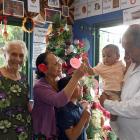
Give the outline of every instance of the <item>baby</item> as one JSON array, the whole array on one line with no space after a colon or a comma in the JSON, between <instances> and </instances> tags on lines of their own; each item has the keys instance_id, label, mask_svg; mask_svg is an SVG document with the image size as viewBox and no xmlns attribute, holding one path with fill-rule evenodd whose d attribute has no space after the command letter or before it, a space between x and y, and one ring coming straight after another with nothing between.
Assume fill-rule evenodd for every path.
<instances>
[{"instance_id":1,"label":"baby","mask_svg":"<svg viewBox=\"0 0 140 140\"><path fill-rule=\"evenodd\" d=\"M116 45L112 44L108 44L110 45L107 45L103 48L102 53L103 62L99 63L98 64L98 65L93 68L90 65L87 58L83 58L83 63L86 63L86 65L89 65L88 70L87 70L90 75L97 75L101 76L103 83L103 93L101 94L105 94L108 98L108 99L112 100L116 100L120 101L121 89L122 87L125 70L125 66L122 61L119 60L120 56L119 49ZM116 134L117 134L118 130L117 123L116 125L117 116L111 115L111 123L110 121L111 126Z\"/></svg>"},{"instance_id":2,"label":"baby","mask_svg":"<svg viewBox=\"0 0 140 140\"><path fill-rule=\"evenodd\" d=\"M101 94L105 94L108 98L108 99L115 100L119 100L120 102L120 97L122 85L123 79L124 78L125 66L122 62L122 61L119 60L120 56L119 49L116 45L110 44L104 47L102 51L103 62L98 64L98 65L93 68L89 65L88 60L89 59L84 58L83 62L90 66L88 68L88 73L91 75L97 75L101 76L103 83L103 93ZM116 120L116 116L115 119L113 116L112 120Z\"/></svg>"},{"instance_id":3,"label":"baby","mask_svg":"<svg viewBox=\"0 0 140 140\"><path fill-rule=\"evenodd\" d=\"M97 75L101 76L101 77L103 81L103 94L105 94L110 98L113 100L120 100L120 96L122 84L123 78L124 78L125 66L122 62L123 61L119 61L120 56L119 49L116 45L110 44L108 45L107 45L103 48L102 53L103 62L98 64L98 65L93 68L91 68L89 64L87 59L82 60L89 65L88 72L91 75Z\"/></svg>"}]
</instances>

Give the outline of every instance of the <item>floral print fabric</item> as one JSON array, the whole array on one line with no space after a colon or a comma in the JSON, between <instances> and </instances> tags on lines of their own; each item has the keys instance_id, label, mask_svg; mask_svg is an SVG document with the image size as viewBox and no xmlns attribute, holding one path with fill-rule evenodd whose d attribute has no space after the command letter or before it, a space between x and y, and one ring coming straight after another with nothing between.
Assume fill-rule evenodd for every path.
<instances>
[{"instance_id":1,"label":"floral print fabric","mask_svg":"<svg viewBox=\"0 0 140 140\"><path fill-rule=\"evenodd\" d=\"M28 111L28 106L27 108L28 102L28 97L27 82L25 78L23 77L22 76L21 80L15 81L12 80L4 77L0 74L0 139L5 140L31 140L31 117L29 112Z\"/></svg>"}]
</instances>

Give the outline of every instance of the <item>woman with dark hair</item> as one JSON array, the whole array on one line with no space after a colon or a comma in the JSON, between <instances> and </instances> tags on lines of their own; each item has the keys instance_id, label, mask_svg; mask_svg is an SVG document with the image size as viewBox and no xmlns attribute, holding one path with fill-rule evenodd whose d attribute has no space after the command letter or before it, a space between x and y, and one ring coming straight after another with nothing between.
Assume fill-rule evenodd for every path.
<instances>
[{"instance_id":1,"label":"woman with dark hair","mask_svg":"<svg viewBox=\"0 0 140 140\"><path fill-rule=\"evenodd\" d=\"M58 108L63 106L68 103L68 102L72 95L77 84L79 79L86 73L86 67L82 65L79 69L75 71L71 79L65 88L58 93L58 90L56 78L61 74L62 67L60 61L60 59L50 52L46 52L39 55L36 60L37 74L38 79L39 79L36 83L33 90L34 98L34 106L32 111L33 125L34 133L36 136L41 135L45 136L47 140L53 140L57 137L57 133L55 115L55 107Z\"/></svg>"}]
</instances>

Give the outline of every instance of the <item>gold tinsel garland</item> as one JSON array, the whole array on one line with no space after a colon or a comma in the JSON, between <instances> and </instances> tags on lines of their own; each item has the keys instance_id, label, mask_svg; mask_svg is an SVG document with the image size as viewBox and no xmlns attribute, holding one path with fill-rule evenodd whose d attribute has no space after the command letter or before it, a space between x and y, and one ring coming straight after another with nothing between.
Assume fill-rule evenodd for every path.
<instances>
[{"instance_id":1,"label":"gold tinsel garland","mask_svg":"<svg viewBox=\"0 0 140 140\"><path fill-rule=\"evenodd\" d=\"M34 26L35 25L33 19L30 17L25 17L22 22L22 27L23 31L30 33L33 32Z\"/></svg>"}]
</instances>

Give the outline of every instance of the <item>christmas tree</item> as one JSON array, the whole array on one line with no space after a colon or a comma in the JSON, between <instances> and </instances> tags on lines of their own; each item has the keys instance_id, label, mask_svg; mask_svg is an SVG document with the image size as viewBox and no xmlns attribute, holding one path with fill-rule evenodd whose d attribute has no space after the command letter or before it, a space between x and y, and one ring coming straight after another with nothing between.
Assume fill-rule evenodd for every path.
<instances>
[{"instance_id":1,"label":"christmas tree","mask_svg":"<svg viewBox=\"0 0 140 140\"><path fill-rule=\"evenodd\" d=\"M48 29L46 37L47 49L48 50L52 52L57 56L64 60L66 63L63 64L63 69L64 67L66 74L70 68L71 70L70 59L75 57L77 58L80 58L82 54L86 52L85 45L83 41L75 40L73 43L72 32L68 26L65 19L59 19L61 18L57 15L56 14L53 18L53 23L48 26Z\"/></svg>"}]
</instances>

